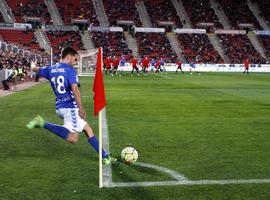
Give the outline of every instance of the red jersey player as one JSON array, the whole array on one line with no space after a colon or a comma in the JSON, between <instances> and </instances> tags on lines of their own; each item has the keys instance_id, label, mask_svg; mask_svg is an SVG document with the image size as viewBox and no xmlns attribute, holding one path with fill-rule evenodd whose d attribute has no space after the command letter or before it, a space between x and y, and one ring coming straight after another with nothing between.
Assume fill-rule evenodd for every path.
<instances>
[{"instance_id":1,"label":"red jersey player","mask_svg":"<svg viewBox=\"0 0 270 200\"><path fill-rule=\"evenodd\" d=\"M110 56L108 56L105 60L105 65L106 71L105 69L105 74L109 73L110 75L111 71L112 60Z\"/></svg>"},{"instance_id":2,"label":"red jersey player","mask_svg":"<svg viewBox=\"0 0 270 200\"><path fill-rule=\"evenodd\" d=\"M137 67L138 62L136 58L133 57L130 62L131 62L132 67L131 76L133 76L134 70L136 70L138 77L140 75L139 72L138 65Z\"/></svg>"},{"instance_id":3,"label":"red jersey player","mask_svg":"<svg viewBox=\"0 0 270 200\"><path fill-rule=\"evenodd\" d=\"M182 69L182 62L180 60L176 62L177 67L176 72L177 74L179 69L180 69L182 73L184 73Z\"/></svg>"},{"instance_id":4,"label":"red jersey player","mask_svg":"<svg viewBox=\"0 0 270 200\"><path fill-rule=\"evenodd\" d=\"M160 72L161 64L160 60L158 59L156 63L155 64L156 73L159 73Z\"/></svg>"},{"instance_id":5,"label":"red jersey player","mask_svg":"<svg viewBox=\"0 0 270 200\"><path fill-rule=\"evenodd\" d=\"M113 74L117 74L117 70L119 65L120 59L118 56L115 56L113 62L112 61L113 69Z\"/></svg>"},{"instance_id":6,"label":"red jersey player","mask_svg":"<svg viewBox=\"0 0 270 200\"><path fill-rule=\"evenodd\" d=\"M246 71L248 75L249 73L249 65L251 64L249 60L247 59L249 58L245 59L243 63L245 68L244 73L243 71L244 75Z\"/></svg>"},{"instance_id":7,"label":"red jersey player","mask_svg":"<svg viewBox=\"0 0 270 200\"><path fill-rule=\"evenodd\" d=\"M146 56L142 61L142 70L145 74L146 75L147 75L149 64L149 58Z\"/></svg>"}]
</instances>

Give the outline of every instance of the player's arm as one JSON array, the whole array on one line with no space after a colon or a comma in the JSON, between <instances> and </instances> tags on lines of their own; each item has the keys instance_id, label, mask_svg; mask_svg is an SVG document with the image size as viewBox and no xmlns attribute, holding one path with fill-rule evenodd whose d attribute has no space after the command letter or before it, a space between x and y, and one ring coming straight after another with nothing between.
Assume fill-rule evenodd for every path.
<instances>
[{"instance_id":1,"label":"player's arm","mask_svg":"<svg viewBox=\"0 0 270 200\"><path fill-rule=\"evenodd\" d=\"M84 119L86 119L86 113L83 107L81 96L81 94L77 84L72 84L71 87L71 89L73 93L75 100L79 108L79 116Z\"/></svg>"},{"instance_id":2,"label":"player's arm","mask_svg":"<svg viewBox=\"0 0 270 200\"><path fill-rule=\"evenodd\" d=\"M43 77L49 80L49 74L48 67L39 67L36 62L31 62L31 70L37 73L39 73L39 76Z\"/></svg>"},{"instance_id":3,"label":"player's arm","mask_svg":"<svg viewBox=\"0 0 270 200\"><path fill-rule=\"evenodd\" d=\"M30 66L31 64L31 70L34 72L39 72L40 68L41 67L38 67L36 62L31 62Z\"/></svg>"}]
</instances>

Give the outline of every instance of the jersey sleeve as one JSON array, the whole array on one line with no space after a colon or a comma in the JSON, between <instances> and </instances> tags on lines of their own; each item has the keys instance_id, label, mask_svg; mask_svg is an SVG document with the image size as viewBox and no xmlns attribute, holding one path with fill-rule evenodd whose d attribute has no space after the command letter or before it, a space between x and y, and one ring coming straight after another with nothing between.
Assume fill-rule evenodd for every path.
<instances>
[{"instance_id":1,"label":"jersey sleeve","mask_svg":"<svg viewBox=\"0 0 270 200\"><path fill-rule=\"evenodd\" d=\"M49 79L48 67L43 67L39 69L39 75L47 79Z\"/></svg>"},{"instance_id":2,"label":"jersey sleeve","mask_svg":"<svg viewBox=\"0 0 270 200\"><path fill-rule=\"evenodd\" d=\"M74 84L78 84L77 80L77 76L76 71L74 68L70 68L69 72L68 81L70 85Z\"/></svg>"}]
</instances>

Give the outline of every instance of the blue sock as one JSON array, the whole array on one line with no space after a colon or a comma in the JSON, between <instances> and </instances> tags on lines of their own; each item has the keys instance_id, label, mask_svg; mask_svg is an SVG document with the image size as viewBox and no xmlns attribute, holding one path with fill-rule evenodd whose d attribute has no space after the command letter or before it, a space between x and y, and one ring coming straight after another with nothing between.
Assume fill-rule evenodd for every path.
<instances>
[{"instance_id":1,"label":"blue sock","mask_svg":"<svg viewBox=\"0 0 270 200\"><path fill-rule=\"evenodd\" d=\"M88 141L93 147L98 153L99 151L99 143L96 137L94 136L89 138L88 137ZM108 153L104 151L103 147L102 150L102 158L107 158L108 157Z\"/></svg>"},{"instance_id":2,"label":"blue sock","mask_svg":"<svg viewBox=\"0 0 270 200\"><path fill-rule=\"evenodd\" d=\"M54 133L60 137L64 139L66 139L67 138L70 131L66 128L62 126L54 124L49 122L45 122L44 128Z\"/></svg>"}]
</instances>

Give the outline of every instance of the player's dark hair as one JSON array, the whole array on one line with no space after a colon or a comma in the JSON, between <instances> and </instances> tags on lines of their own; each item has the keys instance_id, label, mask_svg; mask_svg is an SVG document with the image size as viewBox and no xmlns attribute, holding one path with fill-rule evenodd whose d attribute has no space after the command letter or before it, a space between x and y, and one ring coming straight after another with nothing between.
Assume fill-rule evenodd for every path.
<instances>
[{"instance_id":1,"label":"player's dark hair","mask_svg":"<svg viewBox=\"0 0 270 200\"><path fill-rule=\"evenodd\" d=\"M74 56L78 54L78 52L74 49L71 47L66 47L62 49L61 54L61 59L63 59L68 55Z\"/></svg>"}]
</instances>

